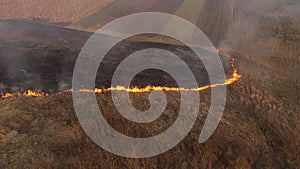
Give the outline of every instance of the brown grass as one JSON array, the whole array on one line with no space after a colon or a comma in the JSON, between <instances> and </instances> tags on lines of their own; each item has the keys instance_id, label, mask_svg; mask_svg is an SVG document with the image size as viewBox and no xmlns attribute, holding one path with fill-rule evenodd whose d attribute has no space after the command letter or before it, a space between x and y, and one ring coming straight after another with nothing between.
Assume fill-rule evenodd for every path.
<instances>
[{"instance_id":1,"label":"brown grass","mask_svg":"<svg viewBox=\"0 0 300 169\"><path fill-rule=\"evenodd\" d=\"M89 1L81 0L71 0L73 1L65 0L16 0L12 1L8 0L0 0L0 17L7 18L14 18L31 20L35 20L46 21L56 23L72 23L84 17L85 17L102 8L114 0L87 0Z\"/></svg>"},{"instance_id":2,"label":"brown grass","mask_svg":"<svg viewBox=\"0 0 300 169\"><path fill-rule=\"evenodd\" d=\"M75 114L71 94L53 94L48 97L32 98L16 97L0 100L0 168L134 168L240 168L244 169L251 168L287 168L296 169L300 167L300 134L299 77L299 58L300 54L299 47L299 20L292 18L292 25L285 27L283 25L290 22L291 18L280 18L276 15L272 18L267 17L260 20L255 20L255 24L264 25L259 27L257 36L246 35L242 33L249 25L240 22L240 32L233 32L239 35L238 39L232 36L222 50L236 57L237 67L242 77L238 82L228 86L227 104L219 126L211 138L203 144L198 144L198 138L205 119L210 101L209 91L202 92L201 108L198 119L194 127L187 137L173 149L165 153L155 157L144 159L134 159L119 157L105 151L92 142L82 129ZM101 108L107 120L115 129L127 135L144 136L153 135L159 133L171 125L176 116L179 99L177 93L169 93L168 96L170 105L163 116L157 121L146 126L128 122L118 114L115 109L109 94L102 94L97 96ZM148 94L135 94L132 98L138 108L144 109L149 106L144 100ZM252 14L254 19L261 18L255 14ZM210 30L208 25L206 32Z\"/></svg>"},{"instance_id":3,"label":"brown grass","mask_svg":"<svg viewBox=\"0 0 300 169\"><path fill-rule=\"evenodd\" d=\"M146 159L134 159L118 157L102 149L93 143L83 131L72 107L72 99L70 94L59 94L38 98L12 98L0 100L1 110L0 114L1 146L1 165L5 168L15 167L30 168L34 167L45 168L297 168L299 164L299 156L300 148L298 143L300 127L297 122L300 118L298 114L278 100L270 92L262 91L250 82L256 81L246 74L243 79L229 88L229 94L225 111L220 124L213 136L205 144L199 144L197 140L206 116L210 99L207 91L202 94L201 112L196 124L190 134L178 145L173 149L159 156ZM178 101L178 93L167 93L170 106L158 121L145 126L128 122L118 114L112 103L110 94L102 94L97 96L101 108L107 121L118 131L127 135L142 136L155 134L159 131L163 130L172 124L172 119L176 118L176 109ZM148 94L133 94L133 102L140 108L144 108L141 104L136 103L146 98Z\"/></svg>"}]
</instances>

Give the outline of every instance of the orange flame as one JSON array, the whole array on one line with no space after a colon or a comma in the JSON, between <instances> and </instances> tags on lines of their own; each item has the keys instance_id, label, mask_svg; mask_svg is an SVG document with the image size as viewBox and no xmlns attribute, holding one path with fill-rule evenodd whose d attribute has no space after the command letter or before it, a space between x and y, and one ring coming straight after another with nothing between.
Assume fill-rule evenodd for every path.
<instances>
[{"instance_id":1,"label":"orange flame","mask_svg":"<svg viewBox=\"0 0 300 169\"><path fill-rule=\"evenodd\" d=\"M5 98L13 96L15 94L10 93L6 93L2 96L1 97L1 98Z\"/></svg>"},{"instance_id":2,"label":"orange flame","mask_svg":"<svg viewBox=\"0 0 300 169\"><path fill-rule=\"evenodd\" d=\"M232 58L231 63L231 68L232 66L233 73L231 77L232 78L227 79L225 83L227 85L231 84L239 80L241 76L241 75L238 74L238 71L235 67L235 58Z\"/></svg>"},{"instance_id":3,"label":"orange flame","mask_svg":"<svg viewBox=\"0 0 300 169\"><path fill-rule=\"evenodd\" d=\"M37 97L46 96L49 94L43 94L30 90L28 90L27 93L23 94L23 96L28 96L31 97L29 96L33 97Z\"/></svg>"},{"instance_id":4,"label":"orange flame","mask_svg":"<svg viewBox=\"0 0 300 169\"><path fill-rule=\"evenodd\" d=\"M219 56L220 52L220 49L218 48L216 48L216 52Z\"/></svg>"},{"instance_id":5,"label":"orange flame","mask_svg":"<svg viewBox=\"0 0 300 169\"><path fill-rule=\"evenodd\" d=\"M26 91L28 92L22 93L6 93L1 96L0 97L1 98L6 98L14 96L18 96L22 97L20 96L27 97L38 97L47 96L50 94L45 94L37 92L30 90Z\"/></svg>"},{"instance_id":6,"label":"orange flame","mask_svg":"<svg viewBox=\"0 0 300 169\"><path fill-rule=\"evenodd\" d=\"M184 88L171 87L157 86L147 86L143 88L135 87L131 88L122 86L118 86L104 89L99 89L97 88L93 90L87 89L82 89L78 91L80 92L99 93L103 93L113 91L123 91L131 93L147 93L153 91L163 91L170 92L191 91L202 91L210 88L229 85L239 80L241 76L241 75L238 74L238 70L235 67L235 59L233 58L232 57L231 62L232 74L230 78L226 79L224 83L207 85L208 86L204 86L197 88L190 89ZM11 93L5 93L4 95L0 96L0 98L5 98L14 96L35 97L47 96L50 94L44 94L30 90L26 91L28 92L22 94L18 93L19 94ZM59 94L72 92L72 90L67 90L59 92ZM219 49L216 49L217 53L221 53Z\"/></svg>"}]
</instances>

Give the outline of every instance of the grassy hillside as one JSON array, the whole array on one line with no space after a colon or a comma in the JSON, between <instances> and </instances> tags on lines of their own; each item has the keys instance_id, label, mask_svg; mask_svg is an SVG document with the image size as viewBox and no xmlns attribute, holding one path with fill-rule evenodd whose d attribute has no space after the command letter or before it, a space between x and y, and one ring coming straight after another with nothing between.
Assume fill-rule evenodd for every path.
<instances>
[{"instance_id":1,"label":"grassy hillside","mask_svg":"<svg viewBox=\"0 0 300 169\"><path fill-rule=\"evenodd\" d=\"M221 52L235 57L237 68L242 77L239 81L227 87L228 91L225 110L217 130L208 141L202 144L198 144L198 138L206 118L210 103L210 90L200 92L201 98L201 105L197 121L188 136L173 149L165 153L155 157L144 159L133 159L116 156L100 148L88 138L80 126L73 107L72 97L70 93L54 94L47 97L12 97L0 100L0 168L188 168L240 168L244 169L253 168L263 168L296 169L300 168L300 102L300 23L299 4L298 0L248 0L206 0L203 4L197 24L221 50ZM7 59L15 57L20 62L24 56L31 58L47 57L57 59L64 58L65 63L70 63L91 34L89 33L38 24L40 29L35 29L31 26L20 22L16 25L10 23L14 21L2 21L0 25L3 29L0 33L0 55L5 59L0 59L0 66L8 66ZM167 93L168 105L163 115L148 125L133 123L120 116L113 104L110 93L97 94L98 103L108 123L118 131L129 136L151 136L160 133L172 125L177 116L180 100L178 93L174 92ZM109 5L72 25L77 29L94 30L103 24L123 15L139 11L166 10L171 13L184 14L178 7L183 5L183 0L155 0L151 1L141 0L116 0ZM140 94L130 94L134 106L141 110L149 109L148 92ZM117 62L113 56L119 56L121 50L113 50L111 58L104 62L106 66L104 72L111 72ZM123 48L128 52L136 50L135 46L128 44ZM1 79L6 76L8 72L0 71ZM192 64L193 68L200 71L198 64ZM158 46L167 46L171 49L172 45L162 44ZM12 65L11 70L15 70L16 65ZM185 53L179 53L183 58ZM150 39L155 42L155 38Z\"/></svg>"},{"instance_id":2,"label":"grassy hillside","mask_svg":"<svg viewBox=\"0 0 300 169\"><path fill-rule=\"evenodd\" d=\"M7 0L0 0L0 18L14 18L30 20L34 20L50 22L55 23L65 24L72 23L84 17L85 17L109 4L113 0L71 0L73 1L65 0L13 0L15 1Z\"/></svg>"}]
</instances>

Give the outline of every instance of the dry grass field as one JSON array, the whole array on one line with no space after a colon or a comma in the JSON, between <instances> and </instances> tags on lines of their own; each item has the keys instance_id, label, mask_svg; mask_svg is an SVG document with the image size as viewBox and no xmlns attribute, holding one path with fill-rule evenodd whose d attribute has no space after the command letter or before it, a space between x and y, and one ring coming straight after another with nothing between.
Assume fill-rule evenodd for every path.
<instances>
[{"instance_id":1,"label":"dry grass field","mask_svg":"<svg viewBox=\"0 0 300 169\"><path fill-rule=\"evenodd\" d=\"M82 18L83 18L100 9L113 1L111 0L71 0L73 1L67 0L12 0L14 1L8 0L0 0L0 18L13 18L31 20L43 21L62 24L66 24L75 22Z\"/></svg>"},{"instance_id":2,"label":"dry grass field","mask_svg":"<svg viewBox=\"0 0 300 169\"><path fill-rule=\"evenodd\" d=\"M220 124L213 136L204 144L198 144L198 137L208 110L209 99L206 92L202 93L201 109L195 126L188 136L178 145L173 149L159 156L146 159L134 159L119 157L105 151L92 142L83 131L76 117L72 104L71 94L55 94L48 97L32 98L11 98L0 100L1 108L0 118L1 128L1 167L6 168L20 167L25 168L295 168L299 168L299 123L299 114L295 114L295 110L286 105L271 94L249 85L248 79L244 78L243 80L229 87L229 92L226 108ZM106 119L116 130L129 136L141 137L155 135L166 129L174 120L174 114L178 108L178 93L167 93L169 106L162 117L158 120L145 126L129 122L123 119L115 109L112 103L110 94L102 94L97 96L99 105ZM133 94L133 103L143 110L149 106L146 102L140 102L149 94Z\"/></svg>"},{"instance_id":3,"label":"dry grass field","mask_svg":"<svg viewBox=\"0 0 300 169\"><path fill-rule=\"evenodd\" d=\"M81 169L112 168L180 168L223 169L227 168L248 169L255 168L271 169L300 169L300 75L300 6L298 0L275 0L271 1L257 0L248 1L240 0L206 0L203 6L201 16L197 24L220 50L222 54L227 54L235 58L237 71L243 76L235 83L227 86L228 91L225 110L219 125L212 137L205 143L199 144L198 139L209 109L210 101L210 90L200 92L201 98L201 105L198 118L193 128L186 138L171 150L158 156L144 159L135 159L119 157L108 152L97 146L85 133L79 123L75 113L71 93L53 94L46 97L20 97L0 98L0 168L77 168ZM9 58L15 58L21 63L22 59L27 58L28 71L33 67L49 73L36 63L39 59L48 64L47 69L57 73L57 65L51 61L63 58L60 63L66 70L62 69L58 77L69 75L74 61L84 43L91 34L87 32L40 24L9 20L0 22L0 84L8 81L10 72L22 69L23 64L17 64L10 62ZM108 123L116 130L129 136L140 137L151 136L160 133L173 124L179 109L180 98L177 92L166 92L168 103L167 108L161 117L149 124L138 124L127 120L118 113L112 101L112 97L110 93L97 94L98 104ZM116 1L100 10L91 15L74 24L74 28L82 23L92 26L83 29L95 29L102 24L122 15L143 10L152 10L162 1L150 1L147 7L132 6L131 10L120 10L123 4L132 5L125 0ZM134 106L142 111L149 108L148 93L130 94ZM121 58L115 58L121 50L113 50L110 58L104 62L105 72L112 72L112 66ZM168 12L173 12L182 1L175 0ZM122 12L111 15L106 12L115 8ZM52 22L73 22L79 18L72 20L68 18ZM137 49L133 46L125 46L128 52ZM104 18L103 23L95 21L97 17ZM17 84L6 83L6 87L12 86ZM0 90L5 89L4 85L0 85ZM162 8L169 4L164 4Z\"/></svg>"}]
</instances>

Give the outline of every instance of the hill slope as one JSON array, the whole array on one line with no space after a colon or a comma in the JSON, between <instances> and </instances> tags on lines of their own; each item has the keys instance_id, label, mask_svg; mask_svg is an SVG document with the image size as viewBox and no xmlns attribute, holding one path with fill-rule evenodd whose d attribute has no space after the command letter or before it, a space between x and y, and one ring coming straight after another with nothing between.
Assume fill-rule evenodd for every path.
<instances>
[{"instance_id":1,"label":"hill slope","mask_svg":"<svg viewBox=\"0 0 300 169\"><path fill-rule=\"evenodd\" d=\"M12 1L8 0L0 0L0 18L14 18L30 20L34 20L43 21L61 24L67 24L72 23L82 18L87 16L103 7L113 1L111 0L71 0L73 1L65 0L16 0Z\"/></svg>"}]
</instances>

